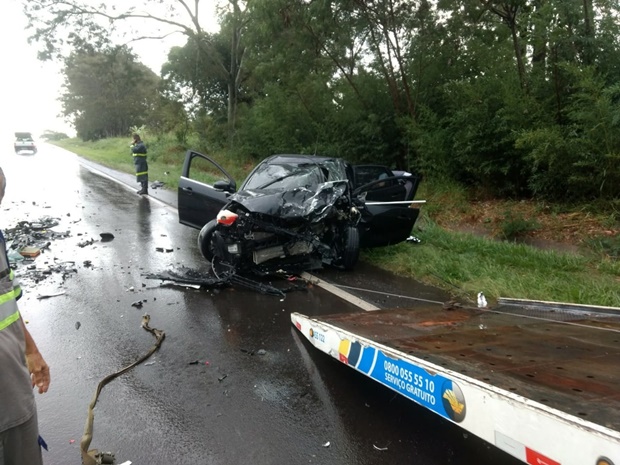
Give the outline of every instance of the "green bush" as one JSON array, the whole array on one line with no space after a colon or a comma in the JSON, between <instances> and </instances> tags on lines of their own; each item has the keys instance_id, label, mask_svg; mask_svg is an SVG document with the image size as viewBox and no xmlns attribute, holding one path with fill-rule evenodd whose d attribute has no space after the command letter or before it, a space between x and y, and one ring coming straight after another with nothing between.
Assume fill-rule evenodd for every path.
<instances>
[{"instance_id":1,"label":"green bush","mask_svg":"<svg viewBox=\"0 0 620 465\"><path fill-rule=\"evenodd\" d=\"M520 214L515 214L508 210L504 215L500 224L500 237L505 240L513 241L528 234L533 231L540 229L540 224L534 219L525 218Z\"/></svg>"},{"instance_id":2,"label":"green bush","mask_svg":"<svg viewBox=\"0 0 620 465\"><path fill-rule=\"evenodd\" d=\"M598 253L605 255L613 259L620 259L620 236L616 235L617 236L607 236L592 238L586 241L588 247L592 249Z\"/></svg>"}]
</instances>

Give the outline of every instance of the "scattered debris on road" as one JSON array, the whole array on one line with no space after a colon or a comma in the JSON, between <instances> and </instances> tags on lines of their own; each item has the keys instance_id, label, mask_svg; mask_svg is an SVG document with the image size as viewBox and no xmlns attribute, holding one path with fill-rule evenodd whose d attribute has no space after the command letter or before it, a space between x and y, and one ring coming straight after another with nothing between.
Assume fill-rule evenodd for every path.
<instances>
[{"instance_id":1,"label":"scattered debris on road","mask_svg":"<svg viewBox=\"0 0 620 465\"><path fill-rule=\"evenodd\" d=\"M201 289L218 289L231 286L241 286L258 292L264 294L284 297L286 293L295 290L305 290L305 286L291 285L283 289L276 287L271 284L254 279L247 278L235 273L226 273L219 276L215 276L209 272L202 272L182 266L177 270L168 270L158 273L148 273L141 275L148 279L158 279L162 281L162 286L172 283L176 283L186 286L194 286Z\"/></svg>"},{"instance_id":2,"label":"scattered debris on road","mask_svg":"<svg viewBox=\"0 0 620 465\"><path fill-rule=\"evenodd\" d=\"M48 249L52 240L60 239L70 236L69 232L56 232L51 229L59 224L59 220L48 216L44 216L35 222L25 221L18 222L16 227L5 229L4 232L7 242L7 250L16 252L23 257L29 257L33 258L37 256L44 250ZM9 254L9 260L18 258L13 254Z\"/></svg>"},{"instance_id":3,"label":"scattered debris on road","mask_svg":"<svg viewBox=\"0 0 620 465\"><path fill-rule=\"evenodd\" d=\"M164 281L169 281L177 283L203 286L206 288L212 288L223 287L227 285L226 282L212 275L195 270L182 266L176 270L168 270L158 273L146 273L141 275L148 279L158 279Z\"/></svg>"},{"instance_id":4,"label":"scattered debris on road","mask_svg":"<svg viewBox=\"0 0 620 465\"><path fill-rule=\"evenodd\" d=\"M79 246L77 247L83 248L87 246L94 244L95 240L91 238L91 239L83 241L77 244Z\"/></svg>"},{"instance_id":5,"label":"scattered debris on road","mask_svg":"<svg viewBox=\"0 0 620 465\"><path fill-rule=\"evenodd\" d=\"M169 253L173 252L173 250L172 248L156 247L156 251L159 252L164 252Z\"/></svg>"},{"instance_id":6,"label":"scattered debris on road","mask_svg":"<svg viewBox=\"0 0 620 465\"><path fill-rule=\"evenodd\" d=\"M27 246L23 248L18 252L24 257L33 258L35 258L41 254L41 249L37 247Z\"/></svg>"},{"instance_id":7,"label":"scattered debris on road","mask_svg":"<svg viewBox=\"0 0 620 465\"><path fill-rule=\"evenodd\" d=\"M56 240L69 238L73 234L68 230L59 232L54 230L60 223L60 219L49 216L44 216L34 221L18 221L16 226L4 230L7 246L7 253L10 265L23 286L28 285L36 285L52 276L59 275L62 283L69 277L78 272L75 262L47 256L46 252L50 252L52 245ZM43 299L65 294L63 290L39 294L38 299ZM100 240L91 238L75 244L81 248L92 245ZM114 234L107 232L100 233L101 242L108 242L114 238ZM84 268L93 268L92 260L86 260L81 263ZM82 236L81 232L76 236Z\"/></svg>"},{"instance_id":8,"label":"scattered debris on road","mask_svg":"<svg viewBox=\"0 0 620 465\"><path fill-rule=\"evenodd\" d=\"M101 241L102 242L109 242L113 240L115 236L111 233L103 232L105 233L100 233Z\"/></svg>"},{"instance_id":9,"label":"scattered debris on road","mask_svg":"<svg viewBox=\"0 0 620 465\"><path fill-rule=\"evenodd\" d=\"M44 299L58 296L66 294L65 293L64 289L59 291L51 293L42 294L38 294L36 299L40 300Z\"/></svg>"}]
</instances>

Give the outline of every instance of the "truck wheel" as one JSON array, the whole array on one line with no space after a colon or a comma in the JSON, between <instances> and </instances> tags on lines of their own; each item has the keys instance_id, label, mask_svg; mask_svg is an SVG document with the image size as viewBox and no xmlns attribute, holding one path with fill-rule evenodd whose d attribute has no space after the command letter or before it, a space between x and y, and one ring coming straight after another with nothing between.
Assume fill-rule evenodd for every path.
<instances>
[{"instance_id":1,"label":"truck wheel","mask_svg":"<svg viewBox=\"0 0 620 465\"><path fill-rule=\"evenodd\" d=\"M341 268L348 271L352 270L357 262L359 257L360 247L360 241L359 230L354 226L348 226L343 230L342 252L342 256L338 262Z\"/></svg>"},{"instance_id":2,"label":"truck wheel","mask_svg":"<svg viewBox=\"0 0 620 465\"><path fill-rule=\"evenodd\" d=\"M198 246L201 253L209 262L213 261L214 254L214 250L212 241L212 237L217 225L217 220L212 220L205 225L201 230L198 237Z\"/></svg>"}]
</instances>

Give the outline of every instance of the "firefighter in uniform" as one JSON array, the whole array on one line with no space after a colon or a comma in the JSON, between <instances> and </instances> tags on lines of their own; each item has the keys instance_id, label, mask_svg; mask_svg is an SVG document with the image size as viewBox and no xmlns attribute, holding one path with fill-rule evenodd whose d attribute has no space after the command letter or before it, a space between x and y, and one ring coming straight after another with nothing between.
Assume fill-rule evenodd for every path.
<instances>
[{"instance_id":1,"label":"firefighter in uniform","mask_svg":"<svg viewBox=\"0 0 620 465\"><path fill-rule=\"evenodd\" d=\"M137 194L142 195L148 194L148 175L147 152L146 146L138 134L133 134L133 144L131 145L131 149L134 161L136 176L136 181L141 185L141 189L137 191Z\"/></svg>"},{"instance_id":2,"label":"firefighter in uniform","mask_svg":"<svg viewBox=\"0 0 620 465\"><path fill-rule=\"evenodd\" d=\"M39 351L32 337L26 328L19 311L17 301L22 295L21 289L9 264L4 236L0 230L0 447L0 464L13 465L42 465L40 442L36 406L32 387L37 386L40 393L47 392L50 381L49 368ZM5 178L0 168L0 203L4 194Z\"/></svg>"}]
</instances>

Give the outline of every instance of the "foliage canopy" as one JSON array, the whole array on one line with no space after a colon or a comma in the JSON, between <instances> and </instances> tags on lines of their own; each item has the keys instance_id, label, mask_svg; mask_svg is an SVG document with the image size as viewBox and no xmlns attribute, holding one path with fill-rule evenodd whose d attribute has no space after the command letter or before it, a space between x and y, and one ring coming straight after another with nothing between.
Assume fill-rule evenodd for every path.
<instances>
[{"instance_id":1,"label":"foliage canopy","mask_svg":"<svg viewBox=\"0 0 620 465\"><path fill-rule=\"evenodd\" d=\"M276 152L330 153L358 162L378 162L475 187L481 194L510 197L529 196L551 199L616 199L620 194L620 43L619 0L415 0L231 0L220 7L220 31L208 34L202 25L199 0L190 5L181 0L147 0L142 6L108 3L94 9L83 0L40 0L23 3L44 58L63 57L68 85L63 102L81 137L104 137L143 124L174 131L182 143L190 130L201 135L206 145L263 157ZM126 40L141 40L175 30L187 36L186 44L170 51L159 82L137 63L127 46L116 46L122 23L129 32Z\"/></svg>"}]
</instances>

